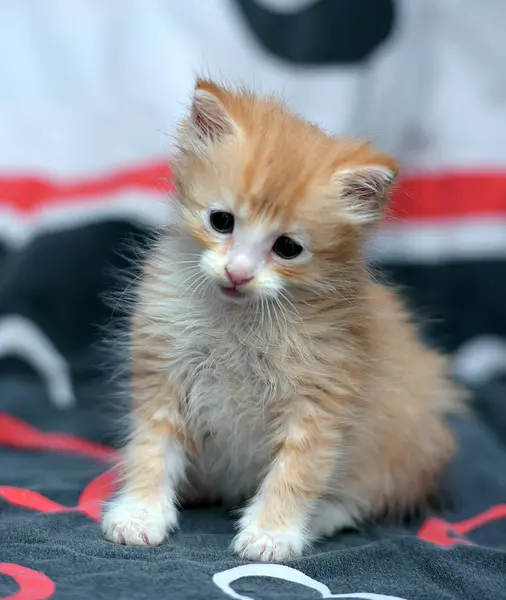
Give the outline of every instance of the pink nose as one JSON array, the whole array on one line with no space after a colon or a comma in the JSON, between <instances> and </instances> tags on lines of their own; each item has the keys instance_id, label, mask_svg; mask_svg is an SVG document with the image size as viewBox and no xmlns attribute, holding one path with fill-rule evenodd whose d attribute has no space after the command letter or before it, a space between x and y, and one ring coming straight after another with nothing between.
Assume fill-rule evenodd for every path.
<instances>
[{"instance_id":1,"label":"pink nose","mask_svg":"<svg viewBox=\"0 0 506 600\"><path fill-rule=\"evenodd\" d=\"M230 270L226 267L225 272L229 280L235 285L244 285L251 281L254 278L250 274L243 270Z\"/></svg>"}]
</instances>

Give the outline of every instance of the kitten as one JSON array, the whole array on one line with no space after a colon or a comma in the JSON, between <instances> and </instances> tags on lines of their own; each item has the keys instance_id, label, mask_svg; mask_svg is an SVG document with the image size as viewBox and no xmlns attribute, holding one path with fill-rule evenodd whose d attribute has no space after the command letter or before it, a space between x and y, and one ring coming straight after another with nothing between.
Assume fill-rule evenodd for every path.
<instances>
[{"instance_id":1,"label":"kitten","mask_svg":"<svg viewBox=\"0 0 506 600\"><path fill-rule=\"evenodd\" d=\"M310 542L389 511L404 511L422 501L433 490L438 475L454 452L454 440L444 421L445 413L458 412L462 404L458 390L448 377L446 360L422 345L399 298L389 289L371 281L363 259L364 240L372 226L380 221L397 168L395 161L365 143L334 139L289 112L277 101L226 89L210 81L198 80L190 113L180 128L178 153L174 162L176 226L162 230L144 268L133 311L130 342L132 413L131 436L124 452L123 483L119 494L105 507L102 526L107 539L127 545L158 545L177 524L177 502L222 501L232 506L247 500L232 547L241 557L258 561L280 561L299 556Z\"/></svg>"}]
</instances>

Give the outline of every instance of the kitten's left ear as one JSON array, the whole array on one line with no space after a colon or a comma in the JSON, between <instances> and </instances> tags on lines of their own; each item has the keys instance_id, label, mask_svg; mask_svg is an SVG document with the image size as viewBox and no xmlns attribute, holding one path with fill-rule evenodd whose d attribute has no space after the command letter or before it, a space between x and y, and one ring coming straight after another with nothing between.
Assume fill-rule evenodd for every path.
<instances>
[{"instance_id":1,"label":"kitten's left ear","mask_svg":"<svg viewBox=\"0 0 506 600\"><path fill-rule=\"evenodd\" d=\"M391 161L389 165L377 164L370 164L337 170L334 175L334 181L339 184L341 197L345 204L345 210L351 221L358 223L373 223L381 219L388 200L390 188L398 173L398 167Z\"/></svg>"}]
</instances>

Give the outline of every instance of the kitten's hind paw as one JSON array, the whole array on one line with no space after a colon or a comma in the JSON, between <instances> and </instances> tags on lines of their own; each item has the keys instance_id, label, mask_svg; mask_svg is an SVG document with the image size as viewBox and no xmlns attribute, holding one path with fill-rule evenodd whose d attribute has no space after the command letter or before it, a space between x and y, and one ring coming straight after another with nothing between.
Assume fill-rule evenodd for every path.
<instances>
[{"instance_id":1,"label":"kitten's hind paw","mask_svg":"<svg viewBox=\"0 0 506 600\"><path fill-rule=\"evenodd\" d=\"M104 512L102 523L102 530L105 538L118 544L140 546L155 546L162 543L167 534L168 530L174 529L177 523L177 512L174 507L164 506L160 503L152 503L125 496L113 501Z\"/></svg>"},{"instance_id":2,"label":"kitten's hind paw","mask_svg":"<svg viewBox=\"0 0 506 600\"><path fill-rule=\"evenodd\" d=\"M305 544L303 536L299 532L283 531L275 531L257 528L252 529L248 528L239 532L235 538L233 544L234 551L242 558L249 560L264 562L280 562L299 557L302 553Z\"/></svg>"}]
</instances>

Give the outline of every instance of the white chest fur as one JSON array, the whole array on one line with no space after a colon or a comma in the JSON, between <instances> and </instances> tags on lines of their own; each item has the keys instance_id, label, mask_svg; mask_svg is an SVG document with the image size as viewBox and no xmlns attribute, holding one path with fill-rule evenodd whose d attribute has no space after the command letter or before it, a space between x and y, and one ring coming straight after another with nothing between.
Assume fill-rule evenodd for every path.
<instances>
[{"instance_id":1,"label":"white chest fur","mask_svg":"<svg viewBox=\"0 0 506 600\"><path fill-rule=\"evenodd\" d=\"M191 307L173 306L174 311L180 311L179 318L174 319L171 333L172 345L168 362L169 368L183 383L182 392L185 398L185 421L191 438L195 442L197 453L190 470L190 481L199 488L197 495L234 502L243 497L251 496L259 481L260 474L270 458L270 437L272 433L271 409L274 398L286 385L277 367L279 339L269 339L253 319L250 323L241 312L220 307L215 307L194 302Z\"/></svg>"},{"instance_id":2,"label":"white chest fur","mask_svg":"<svg viewBox=\"0 0 506 600\"><path fill-rule=\"evenodd\" d=\"M219 296L217 290L200 288L201 274L197 266L198 258L188 240L176 237L162 239L152 263L153 269L145 282L144 296L146 302L143 308L148 336L158 341L163 351L169 377L179 383L185 424L190 438L195 444L197 452L188 473L191 483L199 488L199 493L231 501L252 494L260 479L261 474L271 457L274 399L290 395L293 383L281 357L287 354L286 348L281 351L291 323L281 315L266 322L266 315L273 315L274 307L237 305Z\"/></svg>"}]
</instances>

